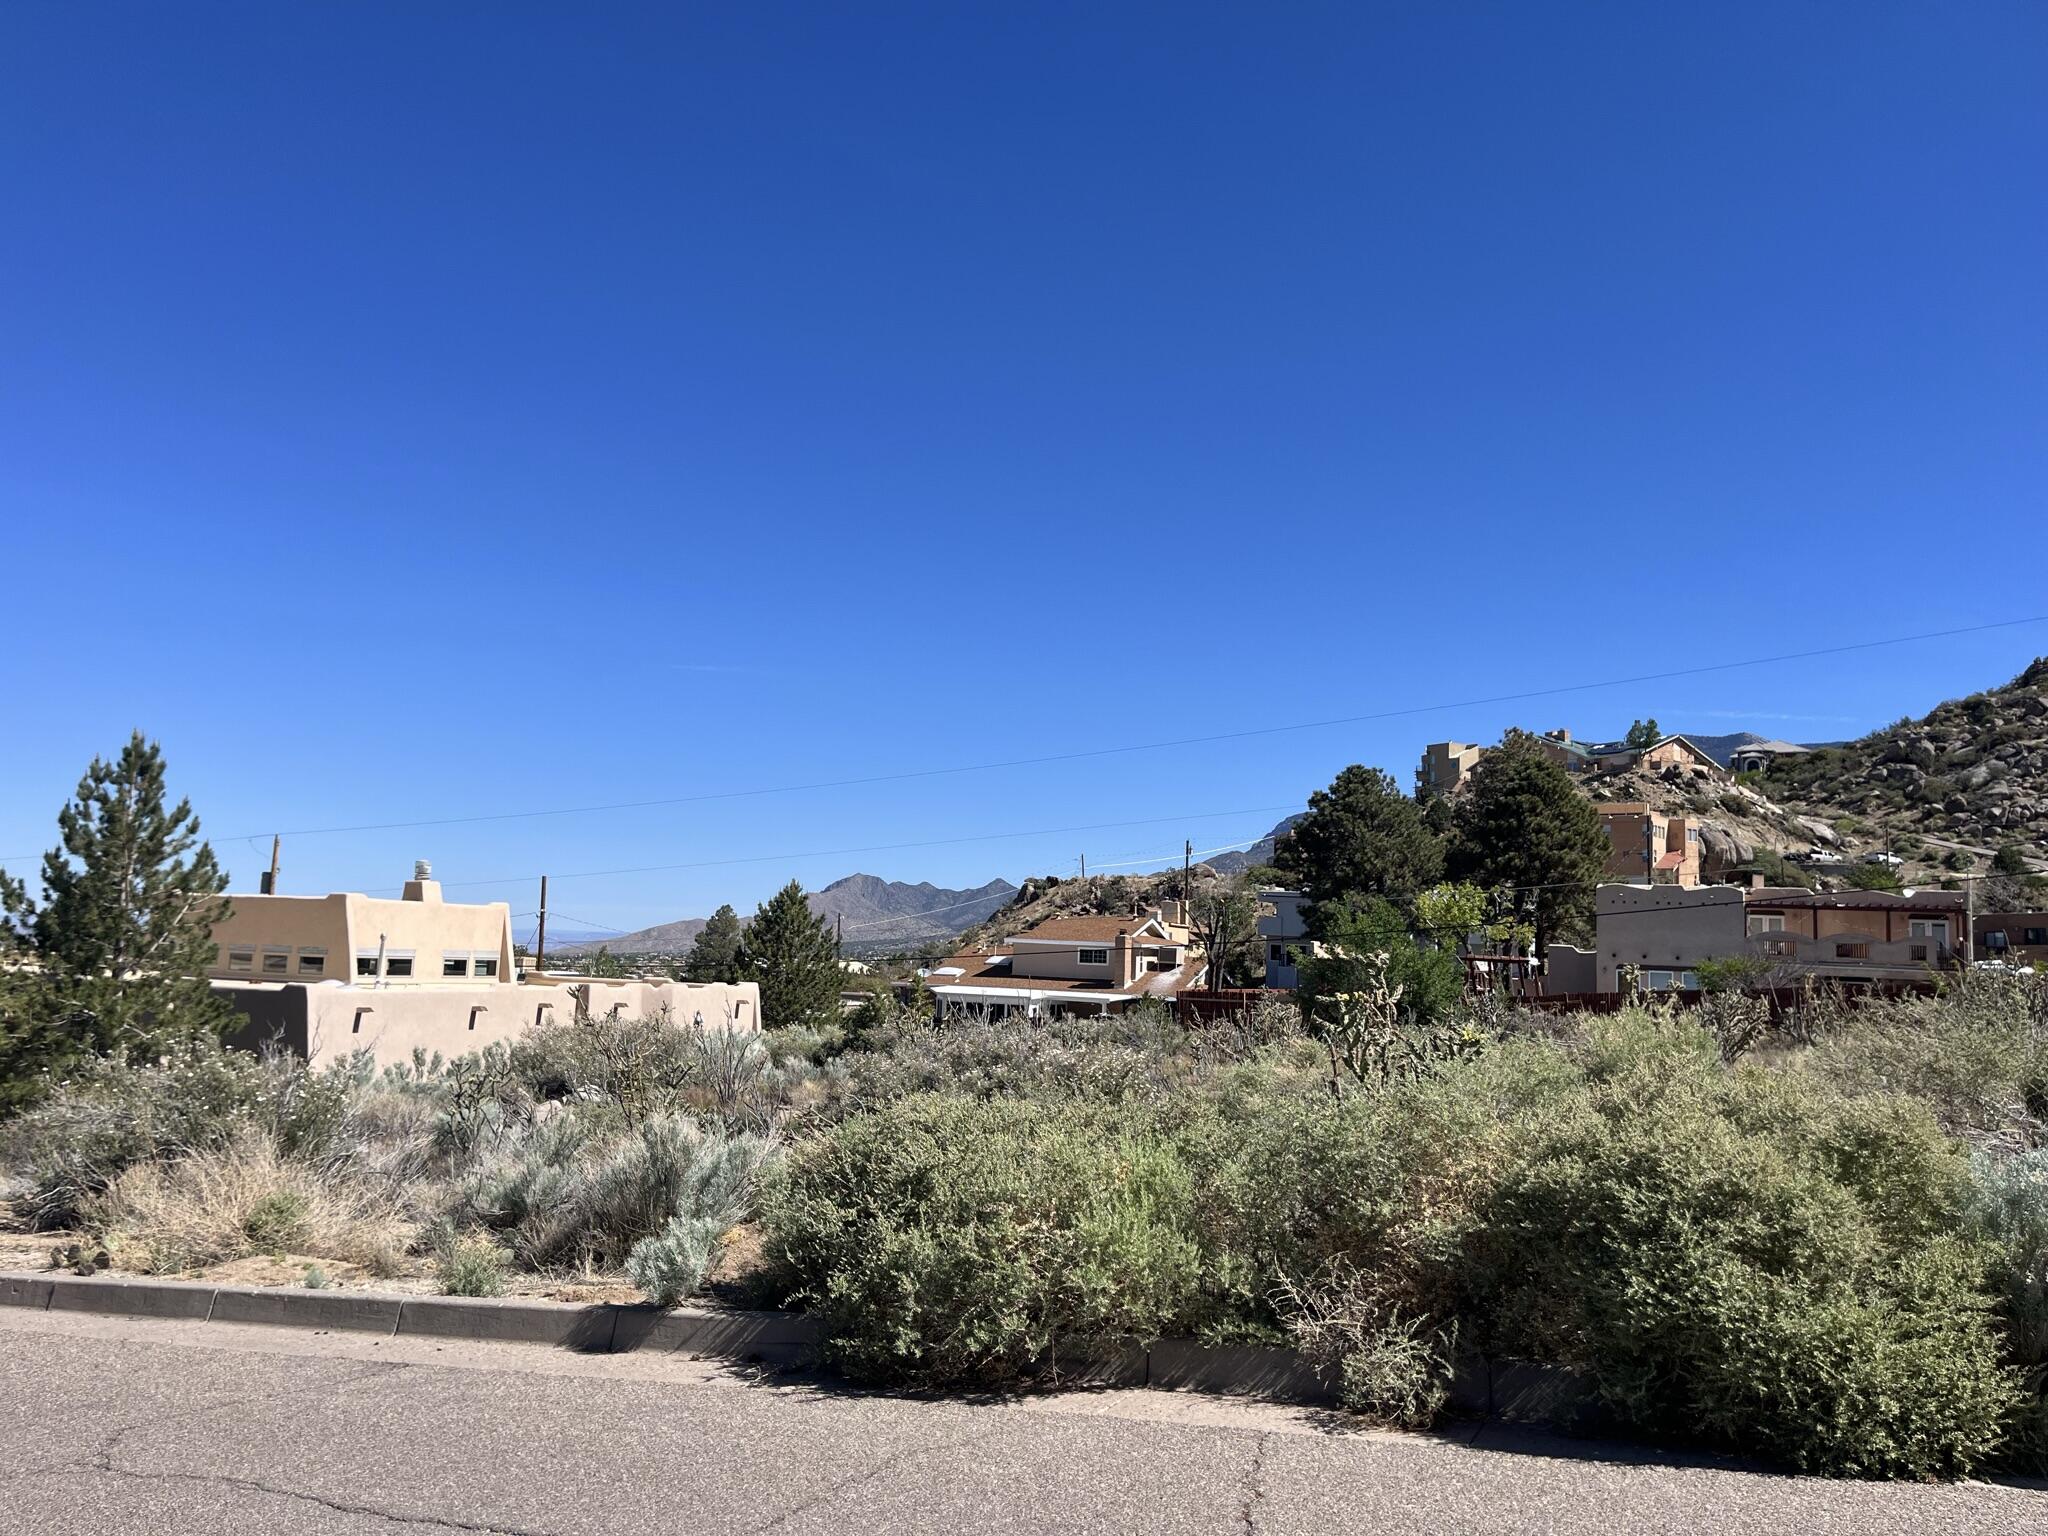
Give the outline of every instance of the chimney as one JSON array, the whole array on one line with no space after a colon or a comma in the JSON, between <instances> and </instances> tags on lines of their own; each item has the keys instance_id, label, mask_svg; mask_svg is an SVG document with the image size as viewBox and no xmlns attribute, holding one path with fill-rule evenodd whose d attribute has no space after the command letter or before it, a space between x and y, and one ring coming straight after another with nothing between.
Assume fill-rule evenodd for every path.
<instances>
[{"instance_id":1,"label":"chimney","mask_svg":"<svg viewBox=\"0 0 2048 1536\"><path fill-rule=\"evenodd\" d=\"M405 882L401 900L437 904L442 900L440 883L432 878L431 866L429 860L421 859L415 861L413 878Z\"/></svg>"},{"instance_id":2,"label":"chimney","mask_svg":"<svg viewBox=\"0 0 2048 1536\"><path fill-rule=\"evenodd\" d=\"M1759 872L1753 872L1749 878L1750 889L1757 890L1765 888L1765 876Z\"/></svg>"}]
</instances>

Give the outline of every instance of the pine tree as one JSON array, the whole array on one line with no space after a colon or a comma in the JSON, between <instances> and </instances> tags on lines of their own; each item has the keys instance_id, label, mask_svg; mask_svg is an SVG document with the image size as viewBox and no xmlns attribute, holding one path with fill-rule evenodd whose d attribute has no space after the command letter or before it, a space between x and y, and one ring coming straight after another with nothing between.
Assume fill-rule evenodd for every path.
<instances>
[{"instance_id":1,"label":"pine tree","mask_svg":"<svg viewBox=\"0 0 2048 1536\"><path fill-rule=\"evenodd\" d=\"M6 1039L0 1043L0 1075L12 1080L31 1067L56 1067L80 1053L154 1046L179 1035L227 1029L235 1017L203 979L215 956L211 928L226 915L225 880L187 800L166 811L164 762L160 750L137 731L113 764L96 758L59 816L61 846L44 854L41 903L31 902L18 883L0 877L17 937L26 936L40 970L32 1006L11 1010Z\"/></svg>"},{"instance_id":2,"label":"pine tree","mask_svg":"<svg viewBox=\"0 0 2048 1536\"><path fill-rule=\"evenodd\" d=\"M823 920L812 913L800 883L792 881L761 906L745 930L740 953L741 978L760 984L763 1027L824 1029L838 1023L842 979L832 933Z\"/></svg>"},{"instance_id":3,"label":"pine tree","mask_svg":"<svg viewBox=\"0 0 2048 1536\"><path fill-rule=\"evenodd\" d=\"M1342 770L1328 789L1311 793L1308 810L1277 843L1273 863L1316 902L1336 901L1346 896L1380 896L1403 902L1438 881L1443 871L1443 840L1430 828L1422 808L1384 772L1355 764Z\"/></svg>"},{"instance_id":4,"label":"pine tree","mask_svg":"<svg viewBox=\"0 0 2048 1536\"><path fill-rule=\"evenodd\" d=\"M1604 872L1610 848L1598 814L1563 769L1545 755L1536 738L1524 731L1512 731L1474 767L1467 788L1454 807L1449 864L1451 876L1488 888L1507 887L1512 917L1533 929L1535 952L1540 956L1554 936L1591 920L1595 887Z\"/></svg>"},{"instance_id":5,"label":"pine tree","mask_svg":"<svg viewBox=\"0 0 2048 1536\"><path fill-rule=\"evenodd\" d=\"M1647 720L1635 720L1624 739L1624 746L1633 749L1647 749L1663 739L1658 722L1654 717Z\"/></svg>"},{"instance_id":6,"label":"pine tree","mask_svg":"<svg viewBox=\"0 0 2048 1536\"><path fill-rule=\"evenodd\" d=\"M683 966L684 979L695 982L732 984L740 980L742 926L732 905L721 904L697 936Z\"/></svg>"}]
</instances>

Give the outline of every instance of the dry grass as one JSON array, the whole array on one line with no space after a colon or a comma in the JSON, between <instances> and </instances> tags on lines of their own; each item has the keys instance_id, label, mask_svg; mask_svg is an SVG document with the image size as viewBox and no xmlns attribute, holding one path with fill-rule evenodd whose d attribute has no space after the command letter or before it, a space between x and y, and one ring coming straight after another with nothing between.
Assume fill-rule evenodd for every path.
<instances>
[{"instance_id":1,"label":"dry grass","mask_svg":"<svg viewBox=\"0 0 2048 1536\"><path fill-rule=\"evenodd\" d=\"M119 1268L162 1275L277 1251L353 1265L380 1277L401 1272L416 1229L389 1200L361 1183L282 1158L268 1138L252 1134L170 1164L146 1163L128 1169L108 1191L89 1202L86 1223L103 1234Z\"/></svg>"}]
</instances>

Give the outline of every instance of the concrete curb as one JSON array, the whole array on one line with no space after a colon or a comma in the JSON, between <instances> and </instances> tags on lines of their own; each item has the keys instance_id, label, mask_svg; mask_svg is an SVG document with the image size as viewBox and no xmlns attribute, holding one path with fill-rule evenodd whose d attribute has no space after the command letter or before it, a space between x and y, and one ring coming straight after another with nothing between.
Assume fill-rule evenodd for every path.
<instances>
[{"instance_id":1,"label":"concrete curb","mask_svg":"<svg viewBox=\"0 0 2048 1536\"><path fill-rule=\"evenodd\" d=\"M723 1312L694 1308L664 1310L645 1305L579 1304L511 1298L470 1298L284 1288L217 1287L201 1283L74 1275L0 1273L0 1306L100 1314L549 1345L589 1353L640 1351L800 1365L814 1358L822 1332L808 1316L775 1312Z\"/></svg>"},{"instance_id":2,"label":"concrete curb","mask_svg":"<svg viewBox=\"0 0 2048 1536\"><path fill-rule=\"evenodd\" d=\"M0 1273L0 1306L48 1310L544 1345L595 1354L649 1352L802 1366L814 1363L824 1334L816 1319L800 1313L566 1303L516 1298L471 1298L283 1288L216 1287L200 1283L49 1274ZM1047 1360L1047 1377L1064 1384L1104 1387L1149 1387L1327 1404L1334 1393L1295 1351L1282 1346L1202 1344L1169 1338L1151 1345ZM1471 1356L1458 1361L1450 1406L1463 1415L1572 1431L1593 1421L1590 1388L1581 1373L1563 1367Z\"/></svg>"}]
</instances>

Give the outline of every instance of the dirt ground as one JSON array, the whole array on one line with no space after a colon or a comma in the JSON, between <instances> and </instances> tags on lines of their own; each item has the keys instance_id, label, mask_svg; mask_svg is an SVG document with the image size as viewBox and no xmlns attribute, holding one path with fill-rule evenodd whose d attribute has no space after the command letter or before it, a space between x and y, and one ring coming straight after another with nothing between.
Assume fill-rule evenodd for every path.
<instances>
[{"instance_id":1,"label":"dirt ground","mask_svg":"<svg viewBox=\"0 0 2048 1536\"><path fill-rule=\"evenodd\" d=\"M310 1269L319 1268L329 1288L423 1295L440 1293L432 1262L417 1258L404 1273L380 1276L358 1265L299 1254L275 1253L246 1256L159 1277L229 1286L294 1287L304 1286ZM705 1300L740 1306L774 1305L763 1293L766 1262L761 1232L751 1225L736 1228L726 1239L707 1279ZM634 1303L641 1294L623 1275L595 1272L570 1276L533 1274L510 1269L506 1275L506 1295L581 1303ZM76 1232L27 1232L9 1210L0 1207L0 1271L33 1271L54 1268L66 1247L86 1239Z\"/></svg>"}]
</instances>

